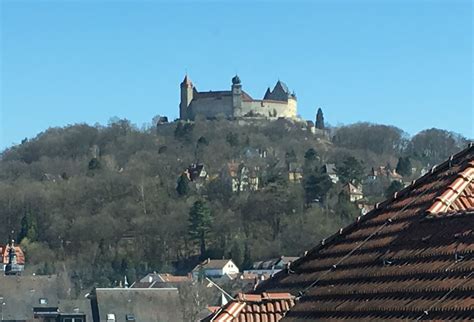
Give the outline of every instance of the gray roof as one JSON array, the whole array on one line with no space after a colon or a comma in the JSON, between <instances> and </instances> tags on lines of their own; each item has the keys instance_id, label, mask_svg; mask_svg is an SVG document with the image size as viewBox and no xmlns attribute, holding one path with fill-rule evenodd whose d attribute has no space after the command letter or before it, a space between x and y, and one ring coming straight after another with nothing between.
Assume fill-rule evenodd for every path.
<instances>
[{"instance_id":1,"label":"gray roof","mask_svg":"<svg viewBox=\"0 0 474 322\"><path fill-rule=\"evenodd\" d=\"M33 307L59 307L59 299L62 295L62 289L56 276L0 276L0 295L3 299L3 318L6 320L27 320L33 318ZM47 304L40 305L40 299L47 299Z\"/></svg>"},{"instance_id":2,"label":"gray roof","mask_svg":"<svg viewBox=\"0 0 474 322\"><path fill-rule=\"evenodd\" d=\"M277 84L275 86L276 89L278 85L281 86L281 87L284 91L285 93L290 94L290 92L287 85L283 82L279 80L278 80Z\"/></svg>"},{"instance_id":3,"label":"gray roof","mask_svg":"<svg viewBox=\"0 0 474 322\"><path fill-rule=\"evenodd\" d=\"M76 308L90 317L90 302L81 295L79 299L74 299L68 294L69 288L66 281L61 275L41 276L24 275L14 276L6 276L0 275L0 296L5 304L3 307L3 312L4 320L26 320L33 319L33 308L58 307L61 312L71 312ZM45 299L48 304L40 304L40 299Z\"/></svg>"},{"instance_id":4,"label":"gray roof","mask_svg":"<svg viewBox=\"0 0 474 322\"><path fill-rule=\"evenodd\" d=\"M178 290L175 288L149 288L145 289L135 288L95 288L95 298L92 296L92 301L97 301L100 320L95 322L101 322L106 321L107 314L115 314L115 318L117 322L126 322L126 315L133 315L136 321L158 322L167 321L183 321L182 313Z\"/></svg>"},{"instance_id":5,"label":"gray roof","mask_svg":"<svg viewBox=\"0 0 474 322\"><path fill-rule=\"evenodd\" d=\"M335 164L325 164L324 167L325 172L328 174L336 174L336 168Z\"/></svg>"},{"instance_id":6,"label":"gray roof","mask_svg":"<svg viewBox=\"0 0 474 322\"><path fill-rule=\"evenodd\" d=\"M294 261L299 258L298 257L294 257L282 256L278 258L274 258L266 261L262 261L254 262L252 266L252 269L257 270L269 270L275 268L275 269L279 269L283 268L289 263Z\"/></svg>"}]
</instances>

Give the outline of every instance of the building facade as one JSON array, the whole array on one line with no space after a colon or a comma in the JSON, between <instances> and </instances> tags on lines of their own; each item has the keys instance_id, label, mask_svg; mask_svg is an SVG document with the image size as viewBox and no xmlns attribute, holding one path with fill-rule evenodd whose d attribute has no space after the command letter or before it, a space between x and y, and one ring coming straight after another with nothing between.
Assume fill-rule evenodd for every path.
<instances>
[{"instance_id":1,"label":"building facade","mask_svg":"<svg viewBox=\"0 0 474 322\"><path fill-rule=\"evenodd\" d=\"M210 119L220 116L228 118L255 117L275 119L280 117L289 118L297 118L297 102L296 95L290 92L287 86L279 80L271 91L269 87L262 100L253 99L249 94L242 90L242 85L240 79L237 75L232 78L231 90L221 91L217 91L199 92L186 74L183 81L180 85L181 99L179 108L181 120L194 120L196 116L201 116Z\"/></svg>"},{"instance_id":2,"label":"building facade","mask_svg":"<svg viewBox=\"0 0 474 322\"><path fill-rule=\"evenodd\" d=\"M207 259L199 264L193 269L191 273L194 279L198 279L202 276L209 277L221 277L225 275L234 275L239 273L239 269L235 263L230 259Z\"/></svg>"}]
</instances>

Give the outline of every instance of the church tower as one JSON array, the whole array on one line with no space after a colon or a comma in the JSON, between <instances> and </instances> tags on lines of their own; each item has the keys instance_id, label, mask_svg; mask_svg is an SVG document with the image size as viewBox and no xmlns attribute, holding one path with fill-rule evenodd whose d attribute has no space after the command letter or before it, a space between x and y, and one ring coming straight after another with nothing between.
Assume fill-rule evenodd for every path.
<instances>
[{"instance_id":1,"label":"church tower","mask_svg":"<svg viewBox=\"0 0 474 322\"><path fill-rule=\"evenodd\" d=\"M242 87L240 79L236 74L232 79L232 102L233 116L235 117L242 116Z\"/></svg>"},{"instance_id":2,"label":"church tower","mask_svg":"<svg viewBox=\"0 0 474 322\"><path fill-rule=\"evenodd\" d=\"M189 111L189 105L190 105L193 98L193 96L194 86L186 74L184 79L180 85L181 98L180 103L180 119L182 120L186 120L190 118Z\"/></svg>"}]
</instances>

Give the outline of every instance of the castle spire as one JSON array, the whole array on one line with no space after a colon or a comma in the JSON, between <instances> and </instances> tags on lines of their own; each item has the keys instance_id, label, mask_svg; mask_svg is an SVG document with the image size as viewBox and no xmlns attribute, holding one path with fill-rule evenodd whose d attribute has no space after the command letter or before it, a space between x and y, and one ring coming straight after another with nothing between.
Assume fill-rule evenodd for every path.
<instances>
[{"instance_id":1,"label":"castle spire","mask_svg":"<svg viewBox=\"0 0 474 322\"><path fill-rule=\"evenodd\" d=\"M263 99L266 100L264 99L269 99L271 95L271 92L270 87L267 87L267 89L264 95Z\"/></svg>"},{"instance_id":2,"label":"castle spire","mask_svg":"<svg viewBox=\"0 0 474 322\"><path fill-rule=\"evenodd\" d=\"M193 86L193 85L189 77L188 78L188 74L186 73L184 78L181 84L182 85Z\"/></svg>"}]
</instances>

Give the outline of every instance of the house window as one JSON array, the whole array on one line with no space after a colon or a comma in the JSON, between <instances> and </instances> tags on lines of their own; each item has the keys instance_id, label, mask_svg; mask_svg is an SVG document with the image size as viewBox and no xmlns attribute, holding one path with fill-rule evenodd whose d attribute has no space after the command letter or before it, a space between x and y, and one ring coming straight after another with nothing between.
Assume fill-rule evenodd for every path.
<instances>
[{"instance_id":1,"label":"house window","mask_svg":"<svg viewBox=\"0 0 474 322\"><path fill-rule=\"evenodd\" d=\"M126 317L126 321L136 321L134 315L132 314L127 314Z\"/></svg>"},{"instance_id":2,"label":"house window","mask_svg":"<svg viewBox=\"0 0 474 322\"><path fill-rule=\"evenodd\" d=\"M48 302L47 298L40 298L39 300L39 304L43 305L47 305L48 303Z\"/></svg>"}]
</instances>

